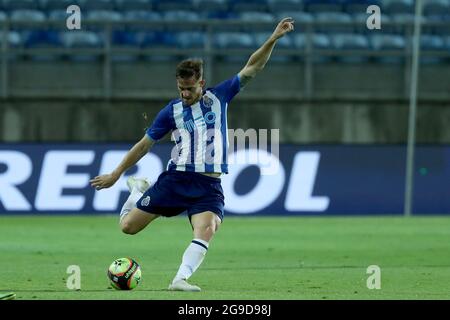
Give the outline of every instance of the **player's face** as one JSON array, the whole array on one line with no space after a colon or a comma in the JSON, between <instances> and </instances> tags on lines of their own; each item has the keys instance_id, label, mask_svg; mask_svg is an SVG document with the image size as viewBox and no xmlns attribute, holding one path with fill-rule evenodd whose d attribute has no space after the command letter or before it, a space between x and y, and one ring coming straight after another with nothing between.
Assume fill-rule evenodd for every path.
<instances>
[{"instance_id":1,"label":"player's face","mask_svg":"<svg viewBox=\"0 0 450 320\"><path fill-rule=\"evenodd\" d=\"M203 87L205 83L205 80L198 80L194 78L196 77L192 77L188 79L177 78L177 85L180 96L182 100L185 104L191 105L196 103L201 99Z\"/></svg>"}]
</instances>

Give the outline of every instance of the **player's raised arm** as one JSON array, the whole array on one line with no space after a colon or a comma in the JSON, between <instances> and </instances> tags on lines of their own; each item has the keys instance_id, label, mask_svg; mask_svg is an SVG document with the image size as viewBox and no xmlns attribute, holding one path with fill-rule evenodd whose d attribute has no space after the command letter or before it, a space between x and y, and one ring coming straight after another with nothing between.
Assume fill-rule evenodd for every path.
<instances>
[{"instance_id":1,"label":"player's raised arm","mask_svg":"<svg viewBox=\"0 0 450 320\"><path fill-rule=\"evenodd\" d=\"M239 73L241 88L245 86L258 72L262 70L269 59L273 49L278 39L284 36L285 34L294 30L294 22L292 18L288 17L281 20L277 26L272 34L263 45L252 54L245 66Z\"/></svg>"},{"instance_id":2,"label":"player's raised arm","mask_svg":"<svg viewBox=\"0 0 450 320\"><path fill-rule=\"evenodd\" d=\"M98 190L111 187L120 177L124 172L134 165L145 155L146 155L155 142L147 136L149 135L145 135L140 141L133 146L125 156L121 163L117 167L114 171L109 174L101 175L94 178L90 180L91 186L96 188Z\"/></svg>"}]
</instances>

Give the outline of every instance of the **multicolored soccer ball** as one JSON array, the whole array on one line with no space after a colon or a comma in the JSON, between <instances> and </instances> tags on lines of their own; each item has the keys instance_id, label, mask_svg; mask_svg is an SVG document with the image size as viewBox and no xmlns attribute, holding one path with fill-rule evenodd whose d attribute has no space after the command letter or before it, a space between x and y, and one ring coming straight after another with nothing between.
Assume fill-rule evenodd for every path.
<instances>
[{"instance_id":1,"label":"multicolored soccer ball","mask_svg":"<svg viewBox=\"0 0 450 320\"><path fill-rule=\"evenodd\" d=\"M110 266L107 273L110 283L115 289L120 290L132 290L138 285L141 280L141 269L138 263L134 259L130 258L119 258L114 261Z\"/></svg>"}]
</instances>

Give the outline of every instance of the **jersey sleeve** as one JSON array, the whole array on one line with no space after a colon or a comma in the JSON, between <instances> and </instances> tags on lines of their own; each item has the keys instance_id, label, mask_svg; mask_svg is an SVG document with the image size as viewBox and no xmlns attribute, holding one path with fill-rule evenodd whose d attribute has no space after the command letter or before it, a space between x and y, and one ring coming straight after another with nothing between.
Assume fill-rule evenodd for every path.
<instances>
[{"instance_id":1,"label":"jersey sleeve","mask_svg":"<svg viewBox=\"0 0 450 320\"><path fill-rule=\"evenodd\" d=\"M222 101L229 102L233 99L236 94L239 93L240 89L240 79L238 74L237 74L232 78L224 81L219 84L213 88L212 89L212 90Z\"/></svg>"},{"instance_id":2,"label":"jersey sleeve","mask_svg":"<svg viewBox=\"0 0 450 320\"><path fill-rule=\"evenodd\" d=\"M147 129L146 133L152 140L157 141L164 137L165 135L173 129L171 113L171 104L169 104L158 113L156 117L151 126Z\"/></svg>"}]
</instances>

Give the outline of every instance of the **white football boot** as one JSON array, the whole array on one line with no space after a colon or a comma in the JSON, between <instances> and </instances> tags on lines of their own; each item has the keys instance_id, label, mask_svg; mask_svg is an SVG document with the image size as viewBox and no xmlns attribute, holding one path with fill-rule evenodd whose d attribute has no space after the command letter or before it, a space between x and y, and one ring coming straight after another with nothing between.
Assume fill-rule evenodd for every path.
<instances>
[{"instance_id":1,"label":"white football boot","mask_svg":"<svg viewBox=\"0 0 450 320\"><path fill-rule=\"evenodd\" d=\"M201 288L197 286L189 284L186 280L182 279L181 279L169 285L168 290L173 291L182 291L197 292L201 291Z\"/></svg>"},{"instance_id":2,"label":"white football boot","mask_svg":"<svg viewBox=\"0 0 450 320\"><path fill-rule=\"evenodd\" d=\"M151 185L150 181L146 178L137 178L133 176L130 176L127 180L127 186L130 194L134 187L135 187L142 193L144 193Z\"/></svg>"}]
</instances>

